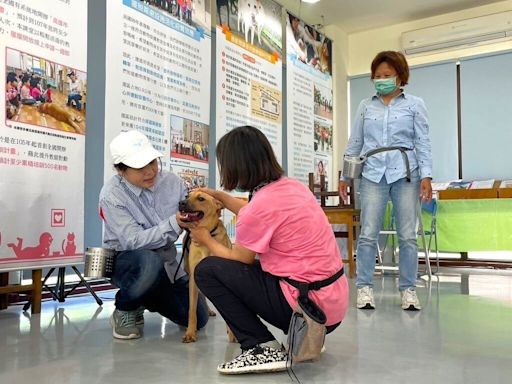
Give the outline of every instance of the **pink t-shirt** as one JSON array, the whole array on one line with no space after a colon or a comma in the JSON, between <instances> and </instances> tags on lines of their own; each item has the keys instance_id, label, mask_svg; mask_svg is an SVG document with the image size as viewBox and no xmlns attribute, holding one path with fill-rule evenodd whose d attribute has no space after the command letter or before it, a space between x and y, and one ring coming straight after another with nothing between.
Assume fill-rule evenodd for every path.
<instances>
[{"instance_id":1,"label":"pink t-shirt","mask_svg":"<svg viewBox=\"0 0 512 384\"><path fill-rule=\"evenodd\" d=\"M304 185L293 179L283 177L277 181L269 184L255 193L251 202L239 211L236 228L236 243L259 254L262 269L275 276L288 277L299 281L310 282L323 280L331 276L341 269L343 263L331 226L313 194ZM345 274L332 284L317 291L310 291L309 296L326 313L328 326L343 321L348 305L348 284ZM281 280L281 288L290 306L296 309L298 290Z\"/></svg>"},{"instance_id":2,"label":"pink t-shirt","mask_svg":"<svg viewBox=\"0 0 512 384\"><path fill-rule=\"evenodd\" d=\"M33 87L30 92L31 96L36 99L40 97L41 96L41 92L39 88L37 87Z\"/></svg>"}]
</instances>

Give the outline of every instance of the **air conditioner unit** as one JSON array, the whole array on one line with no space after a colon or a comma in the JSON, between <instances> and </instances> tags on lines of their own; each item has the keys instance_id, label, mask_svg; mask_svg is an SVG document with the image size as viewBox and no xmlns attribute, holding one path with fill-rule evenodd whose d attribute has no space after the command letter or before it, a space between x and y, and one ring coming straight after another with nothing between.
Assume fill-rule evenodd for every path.
<instances>
[{"instance_id":1,"label":"air conditioner unit","mask_svg":"<svg viewBox=\"0 0 512 384\"><path fill-rule=\"evenodd\" d=\"M512 38L512 11L506 11L504 12L492 14L425 28L402 33L402 47L404 52L409 55L420 53L457 48L470 45L494 43Z\"/></svg>"}]
</instances>

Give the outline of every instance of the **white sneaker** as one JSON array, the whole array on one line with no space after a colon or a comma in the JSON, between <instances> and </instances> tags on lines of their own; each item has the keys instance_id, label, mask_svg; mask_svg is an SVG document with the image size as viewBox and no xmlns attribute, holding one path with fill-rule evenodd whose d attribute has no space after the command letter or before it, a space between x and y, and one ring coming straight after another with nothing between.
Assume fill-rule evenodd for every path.
<instances>
[{"instance_id":1,"label":"white sneaker","mask_svg":"<svg viewBox=\"0 0 512 384\"><path fill-rule=\"evenodd\" d=\"M373 292L373 288L369 286L363 286L365 287L358 288L357 291L357 302L356 304L357 308L362 309L375 309L375 304Z\"/></svg>"},{"instance_id":2,"label":"white sneaker","mask_svg":"<svg viewBox=\"0 0 512 384\"><path fill-rule=\"evenodd\" d=\"M287 367L287 352L283 349L277 349L266 346L258 345L248 350L242 351L241 354L230 361L222 364L217 367L217 371L222 374L232 375L236 374L255 373L262 373L284 371Z\"/></svg>"},{"instance_id":3,"label":"white sneaker","mask_svg":"<svg viewBox=\"0 0 512 384\"><path fill-rule=\"evenodd\" d=\"M407 310L420 310L421 306L415 290L414 288L410 287L403 291L401 291L402 309Z\"/></svg>"}]
</instances>

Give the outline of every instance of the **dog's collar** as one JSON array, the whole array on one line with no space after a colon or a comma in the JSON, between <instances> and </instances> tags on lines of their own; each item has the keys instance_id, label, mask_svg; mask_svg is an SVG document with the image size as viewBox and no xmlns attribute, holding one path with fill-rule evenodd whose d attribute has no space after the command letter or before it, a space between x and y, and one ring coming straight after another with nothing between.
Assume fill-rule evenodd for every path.
<instances>
[{"instance_id":1,"label":"dog's collar","mask_svg":"<svg viewBox=\"0 0 512 384\"><path fill-rule=\"evenodd\" d=\"M218 224L210 231L210 235L213 237L216 235L215 232L218 228L219 226Z\"/></svg>"},{"instance_id":2,"label":"dog's collar","mask_svg":"<svg viewBox=\"0 0 512 384\"><path fill-rule=\"evenodd\" d=\"M212 237L213 237L217 234L214 232L218 229L219 225L218 223L213 229L209 232ZM184 230L188 233L191 232L187 229Z\"/></svg>"}]
</instances>

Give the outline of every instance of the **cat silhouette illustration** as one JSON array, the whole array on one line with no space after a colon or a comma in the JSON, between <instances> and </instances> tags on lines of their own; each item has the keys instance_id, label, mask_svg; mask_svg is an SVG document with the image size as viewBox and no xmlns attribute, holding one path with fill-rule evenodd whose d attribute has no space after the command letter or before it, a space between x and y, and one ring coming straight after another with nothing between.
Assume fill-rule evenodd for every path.
<instances>
[{"instance_id":1,"label":"cat silhouette illustration","mask_svg":"<svg viewBox=\"0 0 512 384\"><path fill-rule=\"evenodd\" d=\"M11 243L6 244L8 247L12 248L17 258L21 258L25 259L34 258L45 257L49 256L50 252L50 246L53 240L51 234L47 232L43 232L40 236L38 245L31 247L27 247L23 248L23 239L18 237L17 240L17 244Z\"/></svg>"},{"instance_id":2,"label":"cat silhouette illustration","mask_svg":"<svg viewBox=\"0 0 512 384\"><path fill-rule=\"evenodd\" d=\"M64 256L75 255L76 253L75 234L71 232L67 234L67 239L62 241L62 248L63 254Z\"/></svg>"}]
</instances>

